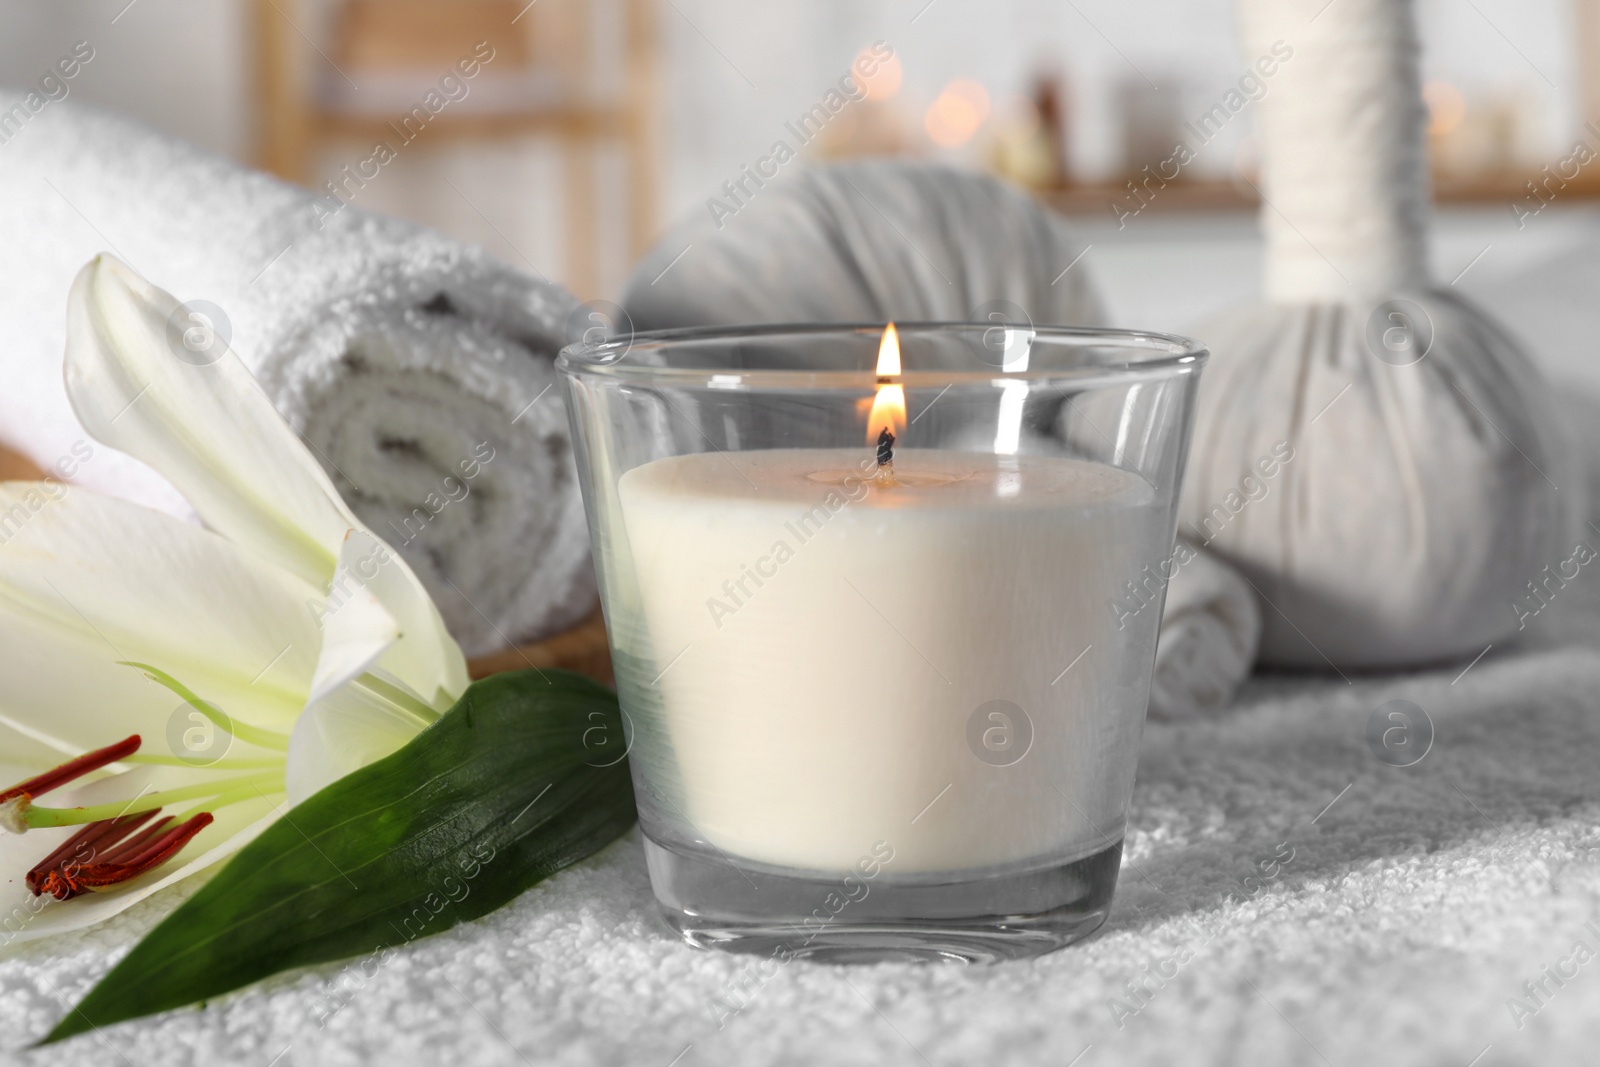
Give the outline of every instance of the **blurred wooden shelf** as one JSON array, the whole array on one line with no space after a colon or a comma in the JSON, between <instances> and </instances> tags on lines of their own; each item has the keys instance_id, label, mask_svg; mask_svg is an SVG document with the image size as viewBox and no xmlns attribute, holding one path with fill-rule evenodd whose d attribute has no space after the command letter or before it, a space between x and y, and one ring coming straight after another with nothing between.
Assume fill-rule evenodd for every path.
<instances>
[{"instance_id":1,"label":"blurred wooden shelf","mask_svg":"<svg viewBox=\"0 0 1600 1067\"><path fill-rule=\"evenodd\" d=\"M1439 203L1526 203L1531 208L1537 207L1538 202L1528 188L1530 182L1536 185L1547 176L1538 169L1526 168L1471 176L1439 176L1434 183L1434 202ZM1556 174L1549 177L1554 202L1600 199L1600 174L1581 169L1575 177L1564 182Z\"/></svg>"},{"instance_id":2,"label":"blurred wooden shelf","mask_svg":"<svg viewBox=\"0 0 1600 1067\"><path fill-rule=\"evenodd\" d=\"M430 136L468 140L485 140L521 134L548 133L577 138L622 137L630 132L630 117L618 109L594 108L553 108L546 111L475 112L451 114L430 125ZM326 112L317 119L317 128L324 136L379 141L400 136L398 119L333 112Z\"/></svg>"},{"instance_id":3,"label":"blurred wooden shelf","mask_svg":"<svg viewBox=\"0 0 1600 1067\"><path fill-rule=\"evenodd\" d=\"M1211 181L1180 178L1142 193L1143 203L1126 181L1078 184L1035 192L1045 203L1067 215L1102 214L1115 220L1119 209L1139 213L1175 214L1253 211L1261 203L1254 187L1244 181ZM1580 170L1576 176L1564 181L1557 175L1530 168L1468 176L1440 176L1434 181L1433 200L1436 204L1518 204L1535 211L1541 202L1529 191L1528 184L1548 180L1547 203L1561 204L1600 200L1600 165Z\"/></svg>"},{"instance_id":4,"label":"blurred wooden shelf","mask_svg":"<svg viewBox=\"0 0 1600 1067\"><path fill-rule=\"evenodd\" d=\"M612 19L596 18L596 0L372 0L252 0L259 164L281 178L315 187L324 151L343 140L396 153L426 131L426 144L499 141L533 134L549 138L561 153L567 285L585 299L601 294L599 254L610 230L601 216L601 158L617 153L625 164L617 206L626 208L624 235L630 257L641 256L655 237L657 52L654 0L615 0ZM332 181L322 187L337 196Z\"/></svg>"},{"instance_id":5,"label":"blurred wooden shelf","mask_svg":"<svg viewBox=\"0 0 1600 1067\"><path fill-rule=\"evenodd\" d=\"M1069 215L1102 214L1112 218L1118 217L1118 210L1139 213L1183 214L1187 213L1253 210L1259 202L1254 191L1245 184L1179 179L1144 194L1143 204L1126 182L1078 184L1036 191L1037 195L1056 210Z\"/></svg>"},{"instance_id":6,"label":"blurred wooden shelf","mask_svg":"<svg viewBox=\"0 0 1600 1067\"><path fill-rule=\"evenodd\" d=\"M469 672L474 679L510 670L555 668L571 670L595 679L609 686L614 682L607 635L601 610L597 607L590 617L573 629L545 640L504 650L469 661Z\"/></svg>"},{"instance_id":7,"label":"blurred wooden shelf","mask_svg":"<svg viewBox=\"0 0 1600 1067\"><path fill-rule=\"evenodd\" d=\"M45 472L28 457L0 445L0 481L36 481L44 478Z\"/></svg>"}]
</instances>

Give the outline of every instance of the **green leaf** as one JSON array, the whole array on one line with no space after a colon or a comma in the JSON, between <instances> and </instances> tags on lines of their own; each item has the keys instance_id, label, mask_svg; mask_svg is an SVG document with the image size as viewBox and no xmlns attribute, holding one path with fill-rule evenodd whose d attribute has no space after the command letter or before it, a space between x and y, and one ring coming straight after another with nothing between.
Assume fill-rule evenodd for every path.
<instances>
[{"instance_id":1,"label":"green leaf","mask_svg":"<svg viewBox=\"0 0 1600 1067\"><path fill-rule=\"evenodd\" d=\"M579 675L555 670L509 672L473 684L450 711L397 752L334 783L288 812L234 857L208 883L142 940L41 1043L49 1043L120 1021L191 1004L291 968L386 951L493 911L552 873L594 853L626 831L636 818L621 715L614 693Z\"/></svg>"}]
</instances>

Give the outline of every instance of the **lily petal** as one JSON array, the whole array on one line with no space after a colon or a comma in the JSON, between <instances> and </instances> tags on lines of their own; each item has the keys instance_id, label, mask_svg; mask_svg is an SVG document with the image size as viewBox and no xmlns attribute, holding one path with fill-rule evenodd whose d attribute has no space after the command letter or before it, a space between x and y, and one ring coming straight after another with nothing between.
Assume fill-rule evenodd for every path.
<instances>
[{"instance_id":1,"label":"lily petal","mask_svg":"<svg viewBox=\"0 0 1600 1067\"><path fill-rule=\"evenodd\" d=\"M6 681L0 712L83 751L101 746L116 731L162 732L177 700L117 661L140 661L157 665L242 720L286 732L302 706L320 647L314 608L322 602L322 591L210 532L146 508L59 484L0 483L0 674Z\"/></svg>"},{"instance_id":2,"label":"lily petal","mask_svg":"<svg viewBox=\"0 0 1600 1067\"><path fill-rule=\"evenodd\" d=\"M382 603L360 579L354 568L359 565L350 558L350 544L347 540L346 551L335 572L322 622L323 632L321 651L306 704L315 704L336 689L362 674L400 637L400 625Z\"/></svg>"},{"instance_id":3,"label":"lily petal","mask_svg":"<svg viewBox=\"0 0 1600 1067\"><path fill-rule=\"evenodd\" d=\"M0 709L0 782L16 782L42 772L82 754L86 746L72 745L44 731L13 718Z\"/></svg>"},{"instance_id":4,"label":"lily petal","mask_svg":"<svg viewBox=\"0 0 1600 1067\"><path fill-rule=\"evenodd\" d=\"M343 776L393 753L413 739L426 724L395 702L366 686L348 685L337 690L306 710L291 733L285 779L290 806L297 804Z\"/></svg>"},{"instance_id":5,"label":"lily petal","mask_svg":"<svg viewBox=\"0 0 1600 1067\"><path fill-rule=\"evenodd\" d=\"M399 626L403 637L376 662L379 667L405 684L440 714L450 708L470 683L465 660L455 640L450 635L434 603L404 559L389 546L364 529L349 530L341 556L340 575L353 584L358 584L377 598ZM337 577L330 595L330 602L342 588Z\"/></svg>"},{"instance_id":6,"label":"lily petal","mask_svg":"<svg viewBox=\"0 0 1600 1067\"><path fill-rule=\"evenodd\" d=\"M188 313L176 299L109 255L101 255L80 270L69 297L65 377L68 396L82 424L98 440L144 461L173 483L208 526L235 542L259 552L308 581L321 585L331 575L346 530L359 524L310 453L272 405L242 362L225 344L197 356L181 344Z\"/></svg>"},{"instance_id":7,"label":"lily petal","mask_svg":"<svg viewBox=\"0 0 1600 1067\"><path fill-rule=\"evenodd\" d=\"M429 596L407 563L357 522L310 453L273 407L246 368L230 350L204 366L181 357L168 323L183 313L177 300L110 256L101 255L80 271L70 298L66 368L67 390L82 423L99 439L148 463L177 486L207 525L237 543L264 553L314 585L324 585L350 549L347 534L357 538L354 550L371 559L381 552L383 564L365 583L399 623L408 640L384 659L383 666L423 695L440 711L447 709L468 684L465 660Z\"/></svg>"}]
</instances>

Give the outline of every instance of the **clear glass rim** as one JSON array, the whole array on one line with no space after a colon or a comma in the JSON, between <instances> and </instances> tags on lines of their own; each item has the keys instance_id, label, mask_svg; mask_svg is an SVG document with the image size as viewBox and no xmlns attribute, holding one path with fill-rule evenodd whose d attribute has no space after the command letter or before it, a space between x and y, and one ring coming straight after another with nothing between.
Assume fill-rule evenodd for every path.
<instances>
[{"instance_id":1,"label":"clear glass rim","mask_svg":"<svg viewBox=\"0 0 1600 1067\"><path fill-rule=\"evenodd\" d=\"M555 365L563 374L620 381L713 385L721 388L808 387L857 388L876 381L873 368L809 370L800 367L740 369L686 366L653 366L626 359L635 350L674 348L701 342L814 338L831 334L879 337L888 323L792 323L679 328L641 332L600 342L576 342L561 349ZM1180 335L1136 330L1073 326L1009 326L1005 323L948 321L895 322L899 334L978 332L998 328L1026 329L1039 339L1077 348L1119 348L1130 353L1127 360L1010 371L997 366L975 366L971 371L908 368L896 379L912 386L1010 381L1115 380L1155 378L1194 373L1205 365L1210 353L1202 343Z\"/></svg>"}]
</instances>

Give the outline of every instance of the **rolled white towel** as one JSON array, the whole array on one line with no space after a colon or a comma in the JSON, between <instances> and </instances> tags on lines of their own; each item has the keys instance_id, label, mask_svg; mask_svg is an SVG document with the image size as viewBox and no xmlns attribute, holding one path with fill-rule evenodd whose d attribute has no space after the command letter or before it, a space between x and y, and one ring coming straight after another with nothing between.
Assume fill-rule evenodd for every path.
<instances>
[{"instance_id":1,"label":"rolled white towel","mask_svg":"<svg viewBox=\"0 0 1600 1067\"><path fill-rule=\"evenodd\" d=\"M1262 621L1254 592L1239 573L1192 543L1180 538L1174 560L1177 569L1168 582L1148 713L1154 718L1177 719L1220 710L1230 704L1238 686L1254 664Z\"/></svg>"},{"instance_id":2,"label":"rolled white towel","mask_svg":"<svg viewBox=\"0 0 1600 1067\"><path fill-rule=\"evenodd\" d=\"M809 321L963 320L1020 314L1038 325L1104 324L1106 316L1082 257L1085 247L1063 220L993 178L930 165L880 161L810 168L756 192L734 217L714 223L708 211L692 219L660 243L635 269L623 301L636 329ZM1189 545L1173 558L1184 561L1168 584L1150 712L1170 717L1224 707L1252 668L1261 620L1247 583L1222 561Z\"/></svg>"},{"instance_id":3,"label":"rolled white towel","mask_svg":"<svg viewBox=\"0 0 1600 1067\"><path fill-rule=\"evenodd\" d=\"M593 608L594 592L585 521L551 356L566 342L577 301L554 284L527 277L432 231L372 214L256 173L111 115L63 102L50 104L17 128L0 150L0 245L7 251L0 265L0 375L0 439L45 467L69 471L83 484L184 515L182 499L147 467L102 448L81 462L82 437L60 384L66 297L75 271L95 254L108 249L187 303L196 316L173 323L173 344L203 362L221 337L245 360L286 418L304 437L359 517L398 548L436 599L451 630L471 655L568 627ZM354 170L344 197L360 199ZM17 102L0 92L0 114Z\"/></svg>"}]
</instances>

